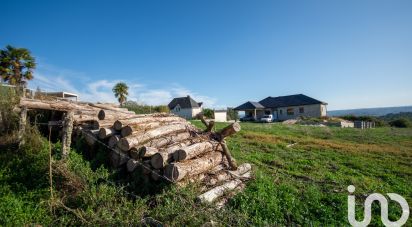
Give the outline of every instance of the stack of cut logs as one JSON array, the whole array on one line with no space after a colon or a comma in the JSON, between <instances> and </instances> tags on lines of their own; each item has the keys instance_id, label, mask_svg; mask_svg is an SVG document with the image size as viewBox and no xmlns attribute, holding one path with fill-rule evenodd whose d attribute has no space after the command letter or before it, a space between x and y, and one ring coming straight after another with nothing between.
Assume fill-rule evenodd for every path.
<instances>
[{"instance_id":1,"label":"stack of cut logs","mask_svg":"<svg viewBox=\"0 0 412 227\"><path fill-rule=\"evenodd\" d=\"M230 154L225 142L225 138L239 131L241 126L236 122L217 132L213 132L214 121L207 122L201 115L201 120L206 126L206 130L201 131L182 118L169 114L154 114L138 115L126 109L106 104L100 104L65 102L61 101L57 102L30 100L21 100L21 104L31 108L64 110L73 113L73 122L77 133L82 135L90 146L98 141L105 144L110 150L109 158L112 166L116 168L126 168L128 172L134 172L138 170L148 179L155 181L164 180L174 183L183 184L190 182L200 182L203 187L204 193L198 197L199 201L213 201L230 191L234 192L244 187L243 181L251 178L251 165L246 163L238 166Z\"/></svg>"}]
</instances>

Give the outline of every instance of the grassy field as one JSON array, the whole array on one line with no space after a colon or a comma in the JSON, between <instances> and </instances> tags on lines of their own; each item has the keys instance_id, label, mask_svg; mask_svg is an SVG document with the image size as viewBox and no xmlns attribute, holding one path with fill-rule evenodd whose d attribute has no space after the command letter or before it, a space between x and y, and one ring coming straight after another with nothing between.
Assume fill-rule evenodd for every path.
<instances>
[{"instance_id":1,"label":"grassy field","mask_svg":"<svg viewBox=\"0 0 412 227\"><path fill-rule=\"evenodd\" d=\"M348 226L347 215L347 186L352 185L356 186L357 209L358 221L363 219L363 203L366 196L374 192L385 193L392 192L403 195L412 206L412 129L379 128L366 130L274 124L241 123L242 129L238 134L227 139L228 146L239 163L248 162L253 164L255 176L247 185L246 190L235 196L225 208L217 210L211 205L195 203L195 197L200 193L196 184L183 188L172 185L154 185L145 189L146 184L138 180L141 174L129 175L118 169L112 169L106 164L108 151L103 147L86 148L81 141L76 142L68 158L61 161L61 147L59 143L52 144L53 162L53 196L51 196L48 169L49 148L47 139L31 126L25 135L26 144L20 148L13 142L16 135L0 135L0 225L12 226L33 225L40 224L44 226L77 226L81 225L100 226L132 226L141 225L143 217L150 217L170 226L200 226L211 221L221 226ZM390 204L390 219L395 222L400 216L400 206L393 202ZM381 226L380 217L380 207L374 204L372 226ZM192 121L197 127L203 127L199 121ZM220 123L215 126L219 129L228 124ZM411 217L405 226L412 226Z\"/></svg>"},{"instance_id":2,"label":"grassy field","mask_svg":"<svg viewBox=\"0 0 412 227\"><path fill-rule=\"evenodd\" d=\"M412 129L380 128L365 130L349 128L314 127L293 125L271 124L241 123L242 129L240 133L228 139L228 145L233 154L239 162L248 162L254 165L256 172L256 179L248 184L246 190L232 201L231 207L238 210L249 218L253 224L266 225L272 224L287 225L301 224L306 225L348 225L347 216L347 186L352 185L356 186L358 221L363 219L363 203L366 196L374 192L385 193L393 192L402 195L412 206ZM391 210L389 220L398 220L401 212L400 207L394 202L389 204ZM380 225L380 206L373 206L373 224ZM202 127L201 122L193 121L196 126ZM223 128L226 124L217 124L217 128ZM412 226L410 219L406 225Z\"/></svg>"}]
</instances>

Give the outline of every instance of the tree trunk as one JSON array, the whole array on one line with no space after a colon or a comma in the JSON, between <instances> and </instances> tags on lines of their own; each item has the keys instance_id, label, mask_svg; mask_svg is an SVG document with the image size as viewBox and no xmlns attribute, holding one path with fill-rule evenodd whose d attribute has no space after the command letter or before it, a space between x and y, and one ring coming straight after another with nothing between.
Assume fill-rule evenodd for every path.
<instances>
[{"instance_id":1,"label":"tree trunk","mask_svg":"<svg viewBox=\"0 0 412 227\"><path fill-rule=\"evenodd\" d=\"M197 201L202 202L207 202L211 203L212 202L223 195L227 192L233 190L237 187L242 183L242 181L238 179L234 179L234 180L227 182L220 186L218 186L204 193L197 197Z\"/></svg>"},{"instance_id":2,"label":"tree trunk","mask_svg":"<svg viewBox=\"0 0 412 227\"><path fill-rule=\"evenodd\" d=\"M157 148L145 146L142 146L138 151L139 157L141 158L146 157L150 157L159 152L159 150Z\"/></svg>"},{"instance_id":3,"label":"tree trunk","mask_svg":"<svg viewBox=\"0 0 412 227\"><path fill-rule=\"evenodd\" d=\"M113 135L109 138L108 145L111 149L112 148L116 147L117 144L120 139L120 135Z\"/></svg>"},{"instance_id":4,"label":"tree trunk","mask_svg":"<svg viewBox=\"0 0 412 227\"><path fill-rule=\"evenodd\" d=\"M122 137L125 137L133 134L134 133L135 133L148 130L157 127L161 126L163 124L160 122L150 122L148 123L136 124L132 125L128 125L124 127L121 129L121 133Z\"/></svg>"},{"instance_id":5,"label":"tree trunk","mask_svg":"<svg viewBox=\"0 0 412 227\"><path fill-rule=\"evenodd\" d=\"M140 164L140 162L132 159L129 159L127 162L127 166L126 164L127 170L129 172L133 172Z\"/></svg>"},{"instance_id":6,"label":"tree trunk","mask_svg":"<svg viewBox=\"0 0 412 227\"><path fill-rule=\"evenodd\" d=\"M116 120L113 126L116 130L120 130L124 127L128 125L132 125L145 123L152 122L186 122L183 118L171 116L165 117L161 117L148 116L144 117L139 117L131 119L123 120Z\"/></svg>"},{"instance_id":7,"label":"tree trunk","mask_svg":"<svg viewBox=\"0 0 412 227\"><path fill-rule=\"evenodd\" d=\"M227 159L231 170L235 170L237 169L237 165L236 162L232 156L227 146L225 141L223 140L220 144L222 148L223 152L223 153Z\"/></svg>"},{"instance_id":8,"label":"tree trunk","mask_svg":"<svg viewBox=\"0 0 412 227\"><path fill-rule=\"evenodd\" d=\"M137 115L133 112L122 112L107 110L103 110L102 108L97 114L97 118L100 120L109 120L126 119L135 118Z\"/></svg>"},{"instance_id":9,"label":"tree trunk","mask_svg":"<svg viewBox=\"0 0 412 227\"><path fill-rule=\"evenodd\" d=\"M191 134L188 132L182 132L180 133L179 133L163 136L159 138L154 139L146 143L145 145L151 147L160 148L165 147L172 144L177 143L178 143L187 139L190 138Z\"/></svg>"},{"instance_id":10,"label":"tree trunk","mask_svg":"<svg viewBox=\"0 0 412 227\"><path fill-rule=\"evenodd\" d=\"M164 149L162 149L157 153L154 154L151 158L151 164L155 169L159 169L164 167L165 166L173 160L173 155L177 149L181 148L193 143L193 140L189 139L184 141L173 144L169 146Z\"/></svg>"},{"instance_id":11,"label":"tree trunk","mask_svg":"<svg viewBox=\"0 0 412 227\"><path fill-rule=\"evenodd\" d=\"M82 134L85 139L86 143L90 146L94 145L97 139L97 138L99 131L100 130L86 130L82 132Z\"/></svg>"},{"instance_id":12,"label":"tree trunk","mask_svg":"<svg viewBox=\"0 0 412 227\"><path fill-rule=\"evenodd\" d=\"M167 166L166 165L164 176L169 179L172 181L179 181L186 177L188 177L203 173L213 168L218 165L223 161L223 157L221 152L211 152L197 159L189 160L185 162L177 163L173 163Z\"/></svg>"},{"instance_id":13,"label":"tree trunk","mask_svg":"<svg viewBox=\"0 0 412 227\"><path fill-rule=\"evenodd\" d=\"M110 151L110 161L113 167L117 168L126 163L127 163L130 158L129 158L127 153L124 152L119 149L115 148L115 149Z\"/></svg>"},{"instance_id":14,"label":"tree trunk","mask_svg":"<svg viewBox=\"0 0 412 227\"><path fill-rule=\"evenodd\" d=\"M29 109L35 109L54 110L59 111L80 110L95 110L95 108L85 105L81 105L70 102L60 100L58 101L38 100L29 99L23 98L21 98L20 103L21 107L25 106Z\"/></svg>"},{"instance_id":15,"label":"tree trunk","mask_svg":"<svg viewBox=\"0 0 412 227\"><path fill-rule=\"evenodd\" d=\"M241 129L240 124L236 122L237 123L232 123L232 124L226 127L219 132L217 134L217 138L220 142L221 141L226 137L230 136L240 131Z\"/></svg>"},{"instance_id":16,"label":"tree trunk","mask_svg":"<svg viewBox=\"0 0 412 227\"><path fill-rule=\"evenodd\" d=\"M69 153L71 144L71 140L73 127L73 111L70 111L64 114L63 124L62 147L62 151L63 157L66 157Z\"/></svg>"},{"instance_id":17,"label":"tree trunk","mask_svg":"<svg viewBox=\"0 0 412 227\"><path fill-rule=\"evenodd\" d=\"M18 136L19 146L25 145L24 144L24 135L26 127L27 121L27 106L26 108L25 106L21 108L19 123L19 129Z\"/></svg>"},{"instance_id":18,"label":"tree trunk","mask_svg":"<svg viewBox=\"0 0 412 227\"><path fill-rule=\"evenodd\" d=\"M130 150L130 149L153 139L159 137L170 134L174 132L182 132L186 130L188 130L188 125L184 124L174 124L172 125L168 125L162 126L158 128L149 130L146 132L144 132L134 135L120 139L118 145L122 150L126 151Z\"/></svg>"},{"instance_id":19,"label":"tree trunk","mask_svg":"<svg viewBox=\"0 0 412 227\"><path fill-rule=\"evenodd\" d=\"M118 132L112 128L101 128L99 129L99 133L98 135L99 139L105 139L111 136L112 136Z\"/></svg>"},{"instance_id":20,"label":"tree trunk","mask_svg":"<svg viewBox=\"0 0 412 227\"><path fill-rule=\"evenodd\" d=\"M251 169L251 165L249 163L245 163L241 165L240 165L238 169L235 171L226 171L224 170L212 175L209 180L208 184L210 185L214 185L220 182L222 182L228 180L232 178L240 178L245 174L248 172L250 173ZM247 176L246 174L245 177Z\"/></svg>"},{"instance_id":21,"label":"tree trunk","mask_svg":"<svg viewBox=\"0 0 412 227\"><path fill-rule=\"evenodd\" d=\"M189 159L191 159L195 157L212 151L215 150L218 145L217 143L214 143L210 141L205 141L207 142L202 142L183 147L179 149L174 152L173 157L174 161L179 161Z\"/></svg>"}]
</instances>

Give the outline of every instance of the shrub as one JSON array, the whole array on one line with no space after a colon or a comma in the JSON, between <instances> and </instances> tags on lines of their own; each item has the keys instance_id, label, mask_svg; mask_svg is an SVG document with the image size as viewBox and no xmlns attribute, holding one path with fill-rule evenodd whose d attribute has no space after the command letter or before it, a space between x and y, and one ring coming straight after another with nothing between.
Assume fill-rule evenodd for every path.
<instances>
[{"instance_id":1,"label":"shrub","mask_svg":"<svg viewBox=\"0 0 412 227\"><path fill-rule=\"evenodd\" d=\"M400 119L393 120L389 122L390 126L394 127L403 128L407 128L412 126L412 125L411 121L405 118L398 118Z\"/></svg>"},{"instance_id":2,"label":"shrub","mask_svg":"<svg viewBox=\"0 0 412 227\"><path fill-rule=\"evenodd\" d=\"M204 118L205 117L209 119L214 119L214 111L211 109L205 108L203 111Z\"/></svg>"}]
</instances>

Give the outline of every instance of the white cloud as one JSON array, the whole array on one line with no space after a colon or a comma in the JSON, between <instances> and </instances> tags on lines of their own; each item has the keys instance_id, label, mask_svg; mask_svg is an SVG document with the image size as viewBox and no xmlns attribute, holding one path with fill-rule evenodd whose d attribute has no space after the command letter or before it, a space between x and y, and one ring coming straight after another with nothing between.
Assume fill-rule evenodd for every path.
<instances>
[{"instance_id":1,"label":"white cloud","mask_svg":"<svg viewBox=\"0 0 412 227\"><path fill-rule=\"evenodd\" d=\"M79 95L79 99L83 101L98 102L117 102L117 101L112 92L112 87L121 80L101 80L93 81L83 74L67 70L60 70L55 67L48 67L42 66L35 74L33 80L29 82L29 87L33 89L39 88L45 91L63 91L75 93ZM127 80L123 80L129 87L129 93L128 100L135 101L150 105L166 105L175 97L181 97L189 95L198 102L203 102L205 107L215 107L216 99L211 97L199 94L177 84L169 85L167 89L157 88L150 88L148 85L136 83Z\"/></svg>"}]
</instances>

